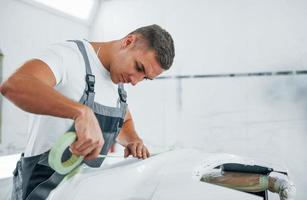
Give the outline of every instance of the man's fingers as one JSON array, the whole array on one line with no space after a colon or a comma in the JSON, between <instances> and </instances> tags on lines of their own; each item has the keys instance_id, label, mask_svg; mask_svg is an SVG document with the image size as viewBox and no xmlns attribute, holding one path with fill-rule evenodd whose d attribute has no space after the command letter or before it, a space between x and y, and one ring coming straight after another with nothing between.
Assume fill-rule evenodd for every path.
<instances>
[{"instance_id":1,"label":"man's fingers","mask_svg":"<svg viewBox=\"0 0 307 200\"><path fill-rule=\"evenodd\" d=\"M96 148L88 154L86 155L84 159L87 160L93 160L97 158L100 153L101 149L100 148Z\"/></svg>"},{"instance_id":2,"label":"man's fingers","mask_svg":"<svg viewBox=\"0 0 307 200\"><path fill-rule=\"evenodd\" d=\"M75 148L74 143L70 146L70 149L71 153L77 155L81 155L80 151L79 151Z\"/></svg>"},{"instance_id":3,"label":"man's fingers","mask_svg":"<svg viewBox=\"0 0 307 200\"><path fill-rule=\"evenodd\" d=\"M130 154L134 157L138 156L137 155L136 148L137 148L137 144L135 143L132 144L127 146L129 148Z\"/></svg>"},{"instance_id":4,"label":"man's fingers","mask_svg":"<svg viewBox=\"0 0 307 200\"><path fill-rule=\"evenodd\" d=\"M91 141L87 141L82 144L81 145L79 148L73 148L79 152L81 152L90 147L91 145L92 147L92 142Z\"/></svg>"},{"instance_id":5,"label":"man's fingers","mask_svg":"<svg viewBox=\"0 0 307 200\"><path fill-rule=\"evenodd\" d=\"M143 153L142 158L145 159L147 158L147 150L144 146L143 148L143 152L141 153Z\"/></svg>"},{"instance_id":6,"label":"man's fingers","mask_svg":"<svg viewBox=\"0 0 307 200\"><path fill-rule=\"evenodd\" d=\"M124 156L125 158L129 156L130 155L130 151L129 148L126 147L124 151Z\"/></svg>"},{"instance_id":7,"label":"man's fingers","mask_svg":"<svg viewBox=\"0 0 307 200\"><path fill-rule=\"evenodd\" d=\"M88 141L86 141L82 143L80 143L79 148L76 148L77 145L75 145L76 142L71 145L71 149L73 154L79 155L83 155L84 156L90 152L95 148L97 147L97 144L93 144L89 139Z\"/></svg>"},{"instance_id":8,"label":"man's fingers","mask_svg":"<svg viewBox=\"0 0 307 200\"><path fill-rule=\"evenodd\" d=\"M143 154L142 156L143 152L143 144L139 143L138 142L137 149L137 156L138 158L142 158Z\"/></svg>"},{"instance_id":9,"label":"man's fingers","mask_svg":"<svg viewBox=\"0 0 307 200\"><path fill-rule=\"evenodd\" d=\"M149 151L148 150L145 145L141 142L136 142L128 144L126 148L125 149L124 153L125 157L129 157L127 156L131 155L140 159L145 159L149 157L150 155Z\"/></svg>"},{"instance_id":10,"label":"man's fingers","mask_svg":"<svg viewBox=\"0 0 307 200\"><path fill-rule=\"evenodd\" d=\"M146 153L147 157L150 157L151 156L150 153L146 147Z\"/></svg>"},{"instance_id":11,"label":"man's fingers","mask_svg":"<svg viewBox=\"0 0 307 200\"><path fill-rule=\"evenodd\" d=\"M80 154L85 157L87 156L96 149L97 149L97 146L89 146L89 147L85 149L82 151L80 151Z\"/></svg>"},{"instance_id":12,"label":"man's fingers","mask_svg":"<svg viewBox=\"0 0 307 200\"><path fill-rule=\"evenodd\" d=\"M76 150L80 148L84 142L84 140L77 138L77 139L71 146L71 148Z\"/></svg>"}]
</instances>

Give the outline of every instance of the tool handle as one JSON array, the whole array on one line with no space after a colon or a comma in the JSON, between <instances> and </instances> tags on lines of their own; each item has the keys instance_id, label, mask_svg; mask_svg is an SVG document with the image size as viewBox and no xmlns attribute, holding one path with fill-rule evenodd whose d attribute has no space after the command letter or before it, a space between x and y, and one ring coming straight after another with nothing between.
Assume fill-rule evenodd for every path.
<instances>
[{"instance_id":1,"label":"tool handle","mask_svg":"<svg viewBox=\"0 0 307 200\"><path fill-rule=\"evenodd\" d=\"M248 173L261 174L266 175L272 172L273 170L272 168L264 167L265 166L254 165L250 165L235 163L228 163L221 165L222 172L223 171L228 172L239 172Z\"/></svg>"}]
</instances>

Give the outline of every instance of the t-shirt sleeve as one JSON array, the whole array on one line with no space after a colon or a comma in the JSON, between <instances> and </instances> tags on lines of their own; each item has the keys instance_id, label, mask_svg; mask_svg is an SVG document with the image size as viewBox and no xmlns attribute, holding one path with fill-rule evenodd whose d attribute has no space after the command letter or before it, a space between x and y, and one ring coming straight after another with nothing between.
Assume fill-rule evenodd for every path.
<instances>
[{"instance_id":1,"label":"t-shirt sleeve","mask_svg":"<svg viewBox=\"0 0 307 200\"><path fill-rule=\"evenodd\" d=\"M55 77L56 81L56 85L63 84L65 76L65 68L63 54L63 49L64 47L60 44L53 44L46 49L39 55L35 57L35 58L40 60L47 64L53 73Z\"/></svg>"}]
</instances>

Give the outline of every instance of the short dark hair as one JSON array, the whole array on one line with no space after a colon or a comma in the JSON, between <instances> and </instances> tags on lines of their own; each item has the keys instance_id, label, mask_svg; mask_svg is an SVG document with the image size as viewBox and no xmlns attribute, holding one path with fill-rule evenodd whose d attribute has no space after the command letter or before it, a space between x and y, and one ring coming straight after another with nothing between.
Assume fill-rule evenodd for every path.
<instances>
[{"instance_id":1,"label":"short dark hair","mask_svg":"<svg viewBox=\"0 0 307 200\"><path fill-rule=\"evenodd\" d=\"M175 54L174 43L172 38L170 34L165 30L158 25L155 24L147 26L141 27L135 30L129 34L140 34L146 41L149 49L153 49L156 53L156 57L158 61L163 69L168 70L171 66L172 65Z\"/></svg>"}]
</instances>

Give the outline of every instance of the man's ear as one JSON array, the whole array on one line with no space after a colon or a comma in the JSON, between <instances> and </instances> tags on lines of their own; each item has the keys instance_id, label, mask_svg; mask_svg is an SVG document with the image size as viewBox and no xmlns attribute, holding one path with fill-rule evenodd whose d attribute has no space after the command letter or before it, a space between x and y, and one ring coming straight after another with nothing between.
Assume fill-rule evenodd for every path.
<instances>
[{"instance_id":1,"label":"man's ear","mask_svg":"<svg viewBox=\"0 0 307 200\"><path fill-rule=\"evenodd\" d=\"M129 47L133 47L135 44L137 37L136 39L136 35L132 34L131 34L129 35L128 35L122 39L121 43L121 47L124 48Z\"/></svg>"}]
</instances>

